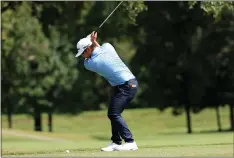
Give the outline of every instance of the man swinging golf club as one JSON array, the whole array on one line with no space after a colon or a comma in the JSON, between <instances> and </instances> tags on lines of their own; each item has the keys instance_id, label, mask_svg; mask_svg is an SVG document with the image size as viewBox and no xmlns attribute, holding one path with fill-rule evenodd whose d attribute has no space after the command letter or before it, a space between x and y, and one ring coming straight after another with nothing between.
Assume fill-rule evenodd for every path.
<instances>
[{"instance_id":1,"label":"man swinging golf club","mask_svg":"<svg viewBox=\"0 0 234 158\"><path fill-rule=\"evenodd\" d=\"M77 44L78 54L77 52L76 57L81 55L85 58L84 63L85 68L89 70L97 73L106 79L114 88L114 93L111 99L111 102L108 109L108 118L110 119L112 131L112 138L111 136L112 143L108 146L100 150L105 151L113 151L115 150L120 151L137 150L138 148L128 127L121 115L124 109L134 97L137 91L138 83L135 77L132 73L119 57L115 49L112 45L108 43L104 43L104 44L100 46L97 41L97 32L93 32L88 36L80 40ZM122 143L122 138L125 142L125 144L121 145Z\"/></svg>"}]
</instances>

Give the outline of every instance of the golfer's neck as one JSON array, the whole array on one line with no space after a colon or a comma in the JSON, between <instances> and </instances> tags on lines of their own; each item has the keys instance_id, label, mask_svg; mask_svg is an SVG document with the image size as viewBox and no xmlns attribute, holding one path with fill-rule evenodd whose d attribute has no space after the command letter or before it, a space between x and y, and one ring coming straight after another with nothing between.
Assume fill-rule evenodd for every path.
<instances>
[{"instance_id":1,"label":"golfer's neck","mask_svg":"<svg viewBox=\"0 0 234 158\"><path fill-rule=\"evenodd\" d=\"M91 51L89 52L91 52L89 57L87 58L91 58L92 54L96 47L96 46L92 47L91 46Z\"/></svg>"},{"instance_id":2,"label":"golfer's neck","mask_svg":"<svg viewBox=\"0 0 234 158\"><path fill-rule=\"evenodd\" d=\"M94 50L98 47L100 46L96 46L96 45L92 47L91 50L91 54L92 54Z\"/></svg>"}]
</instances>

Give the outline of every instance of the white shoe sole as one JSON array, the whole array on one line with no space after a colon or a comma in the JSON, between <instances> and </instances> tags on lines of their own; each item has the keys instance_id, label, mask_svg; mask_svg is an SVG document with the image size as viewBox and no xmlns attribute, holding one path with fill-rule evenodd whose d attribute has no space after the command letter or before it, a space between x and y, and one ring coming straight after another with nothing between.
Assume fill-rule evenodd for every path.
<instances>
[{"instance_id":1,"label":"white shoe sole","mask_svg":"<svg viewBox=\"0 0 234 158\"><path fill-rule=\"evenodd\" d=\"M135 151L133 150L138 150L138 148L133 148L135 149L130 149L132 150Z\"/></svg>"},{"instance_id":2,"label":"white shoe sole","mask_svg":"<svg viewBox=\"0 0 234 158\"><path fill-rule=\"evenodd\" d=\"M134 151L139 149L137 148L133 148L128 150L123 150L115 149L115 151Z\"/></svg>"},{"instance_id":3,"label":"white shoe sole","mask_svg":"<svg viewBox=\"0 0 234 158\"><path fill-rule=\"evenodd\" d=\"M101 151L106 152L110 152L115 150L107 150L101 149Z\"/></svg>"}]
</instances>

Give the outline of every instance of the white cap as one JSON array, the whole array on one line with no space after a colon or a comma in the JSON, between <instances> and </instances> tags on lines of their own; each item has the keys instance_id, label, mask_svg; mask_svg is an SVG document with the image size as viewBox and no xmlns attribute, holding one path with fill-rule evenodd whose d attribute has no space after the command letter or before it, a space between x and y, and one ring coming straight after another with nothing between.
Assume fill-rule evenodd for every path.
<instances>
[{"instance_id":1,"label":"white cap","mask_svg":"<svg viewBox=\"0 0 234 158\"><path fill-rule=\"evenodd\" d=\"M77 45L77 49L78 51L75 57L77 57L81 55L85 49L92 45L92 43L90 39L90 36L85 37L87 38L82 38L82 39L78 41Z\"/></svg>"}]
</instances>

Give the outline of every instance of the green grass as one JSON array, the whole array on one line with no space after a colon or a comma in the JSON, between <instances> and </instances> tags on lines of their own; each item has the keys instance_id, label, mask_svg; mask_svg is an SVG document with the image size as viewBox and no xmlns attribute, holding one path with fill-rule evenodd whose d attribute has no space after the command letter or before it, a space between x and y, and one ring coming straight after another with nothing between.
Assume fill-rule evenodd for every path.
<instances>
[{"instance_id":1,"label":"green grass","mask_svg":"<svg viewBox=\"0 0 234 158\"><path fill-rule=\"evenodd\" d=\"M192 115L192 124L194 133L190 135L186 134L185 117L184 115L176 117L172 116L170 109L162 113L161 113L155 109L149 108L151 109L137 109L124 111L123 115L133 133L135 139L139 147L139 150L132 152L101 152L99 148L106 146L110 141L110 124L105 111L91 112L86 112L77 116L61 115L54 115L54 132L52 133L47 132L47 116L43 114L43 128L44 132L33 132L33 122L32 118L26 115L17 115L13 117L13 129L7 129L7 123L6 116L2 116L2 155L6 156L77 156L102 157L109 156L132 156L136 157L157 156L233 156L233 133L229 132L224 132L220 133L216 132L211 132L217 130L215 114L215 110L206 110L199 114ZM221 108L222 129L226 129L229 128L228 108ZM65 153L66 149L70 151L70 153Z\"/></svg>"}]
</instances>

